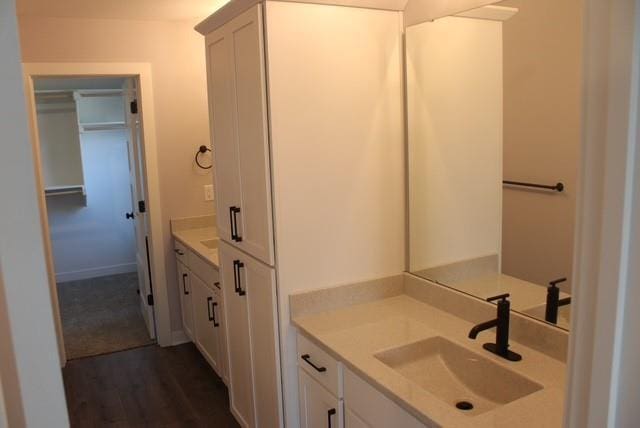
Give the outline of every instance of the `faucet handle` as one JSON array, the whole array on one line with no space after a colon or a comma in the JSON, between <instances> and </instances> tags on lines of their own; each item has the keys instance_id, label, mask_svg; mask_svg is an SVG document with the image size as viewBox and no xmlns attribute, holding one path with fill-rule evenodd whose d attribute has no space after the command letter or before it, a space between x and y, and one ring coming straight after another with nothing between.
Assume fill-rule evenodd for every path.
<instances>
[{"instance_id":1,"label":"faucet handle","mask_svg":"<svg viewBox=\"0 0 640 428\"><path fill-rule=\"evenodd\" d=\"M566 282L567 280L566 276L549 282L550 287L556 287L558 283Z\"/></svg>"},{"instance_id":2,"label":"faucet handle","mask_svg":"<svg viewBox=\"0 0 640 428\"><path fill-rule=\"evenodd\" d=\"M510 297L510 294L508 293L504 293L506 294L501 294L496 296L490 297L485 300L488 302L492 302L498 300L506 301L506 299Z\"/></svg>"}]
</instances>

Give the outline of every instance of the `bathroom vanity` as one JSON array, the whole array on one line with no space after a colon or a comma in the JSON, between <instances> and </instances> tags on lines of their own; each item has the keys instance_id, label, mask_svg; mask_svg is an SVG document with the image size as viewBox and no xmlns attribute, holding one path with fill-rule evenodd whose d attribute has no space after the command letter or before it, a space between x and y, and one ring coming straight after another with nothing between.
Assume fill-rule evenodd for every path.
<instances>
[{"instance_id":1,"label":"bathroom vanity","mask_svg":"<svg viewBox=\"0 0 640 428\"><path fill-rule=\"evenodd\" d=\"M184 337L180 341L192 341L207 361L225 383L228 383L227 344L224 311L225 308L219 273L218 240L214 216L206 216L191 218L175 219L171 221L172 234L174 238L174 251L176 260L177 276L176 286L179 296Z\"/></svg>"},{"instance_id":2,"label":"bathroom vanity","mask_svg":"<svg viewBox=\"0 0 640 428\"><path fill-rule=\"evenodd\" d=\"M492 318L496 314L482 302L408 274L400 276L299 294L291 296L292 320L299 329L297 348L299 369L301 427L324 427L333 410L337 411L332 426L361 427L437 427L444 426L467 427L525 427L562 426L567 333L539 323L532 326L525 317L513 318L511 349L522 355L522 361L510 362L485 350L482 344L493 341L494 333L482 332L476 340L469 339L468 334L474 323ZM531 338L547 337L546 344Z\"/></svg>"},{"instance_id":3,"label":"bathroom vanity","mask_svg":"<svg viewBox=\"0 0 640 428\"><path fill-rule=\"evenodd\" d=\"M503 266L528 265L502 248L504 183L503 148L508 112L502 102L507 81L514 86L502 62L509 42L503 38L504 26L522 12L514 0L506 7L479 0L453 2L416 0L360 1L307 1L233 0L195 27L205 38L215 180L220 279L227 337L228 377L231 411L242 427L560 426L562 419L568 331L558 328L566 310L557 314L556 325L533 319L548 309L546 281L556 280L548 272L569 276L571 265L555 264L537 276L515 274L520 268L506 271ZM468 337L477 323L487 328L498 325L522 360L508 361L483 349L494 331L482 331L475 340ZM569 181L564 194L534 194L534 201L566 202L574 196L575 183ZM501 295L502 318L493 325L497 305L485 301ZM570 286L563 284L555 302L569 302ZM528 2L521 1L524 17Z\"/></svg>"}]
</instances>

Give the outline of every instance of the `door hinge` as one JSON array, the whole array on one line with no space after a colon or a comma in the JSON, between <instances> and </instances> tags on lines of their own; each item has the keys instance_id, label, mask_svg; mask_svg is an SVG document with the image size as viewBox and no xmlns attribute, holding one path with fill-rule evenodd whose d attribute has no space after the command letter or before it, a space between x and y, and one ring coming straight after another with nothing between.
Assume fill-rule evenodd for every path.
<instances>
[{"instance_id":1,"label":"door hinge","mask_svg":"<svg viewBox=\"0 0 640 428\"><path fill-rule=\"evenodd\" d=\"M146 211L146 205L144 200L140 200L142 201L138 201L138 209L139 213L145 213Z\"/></svg>"},{"instance_id":2,"label":"door hinge","mask_svg":"<svg viewBox=\"0 0 640 428\"><path fill-rule=\"evenodd\" d=\"M154 304L154 299L152 294L148 294L150 295L147 295L147 302L149 306L153 306Z\"/></svg>"},{"instance_id":3,"label":"door hinge","mask_svg":"<svg viewBox=\"0 0 640 428\"><path fill-rule=\"evenodd\" d=\"M134 99L134 100L130 102L130 110L131 114L137 114L138 112L138 110L137 99Z\"/></svg>"}]
</instances>

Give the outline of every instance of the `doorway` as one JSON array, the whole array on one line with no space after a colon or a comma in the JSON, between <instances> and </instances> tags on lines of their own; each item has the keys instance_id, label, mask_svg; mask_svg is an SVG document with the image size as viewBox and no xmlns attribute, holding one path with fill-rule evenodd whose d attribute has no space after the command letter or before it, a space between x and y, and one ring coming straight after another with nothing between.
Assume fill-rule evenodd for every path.
<instances>
[{"instance_id":1,"label":"doorway","mask_svg":"<svg viewBox=\"0 0 640 428\"><path fill-rule=\"evenodd\" d=\"M114 352L150 344L155 341L156 331L153 303L153 282L150 268L149 225L147 219L143 135L140 124L141 108L137 102L137 78L112 76L108 78L56 77L33 78L33 94L40 160L39 164L48 236L61 322L61 338L67 360Z\"/></svg>"}]
</instances>

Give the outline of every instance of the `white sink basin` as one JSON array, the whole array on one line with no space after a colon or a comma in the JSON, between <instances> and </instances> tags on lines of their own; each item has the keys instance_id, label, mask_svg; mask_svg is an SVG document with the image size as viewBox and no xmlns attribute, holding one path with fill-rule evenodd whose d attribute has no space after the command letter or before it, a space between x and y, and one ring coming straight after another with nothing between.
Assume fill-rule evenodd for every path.
<instances>
[{"instance_id":1,"label":"white sink basin","mask_svg":"<svg viewBox=\"0 0 640 428\"><path fill-rule=\"evenodd\" d=\"M209 249L217 249L218 247L218 239L208 239L210 240L205 240L201 241L202 244Z\"/></svg>"},{"instance_id":2,"label":"white sink basin","mask_svg":"<svg viewBox=\"0 0 640 428\"><path fill-rule=\"evenodd\" d=\"M567 329L570 329L571 304L559 307L558 313L557 326ZM545 319L546 304L542 304L523 310L523 313L534 317L541 320Z\"/></svg>"},{"instance_id":3,"label":"white sink basin","mask_svg":"<svg viewBox=\"0 0 640 428\"><path fill-rule=\"evenodd\" d=\"M542 386L478 354L439 336L438 336L421 341L375 354L376 358L409 380L417 384L441 400L464 414L477 415L514 401L542 389ZM462 403L470 403L470 406Z\"/></svg>"}]
</instances>

